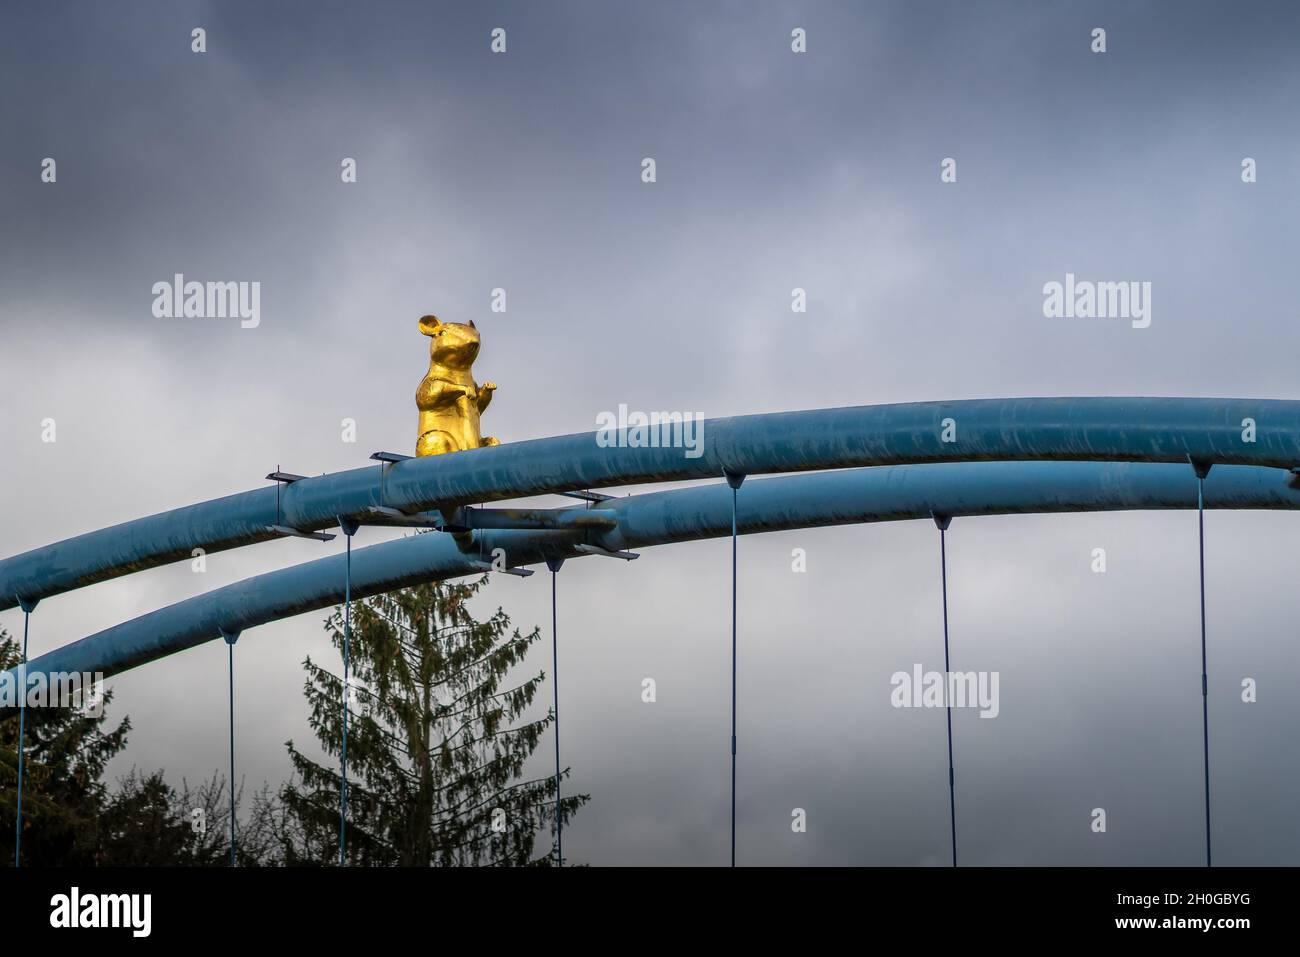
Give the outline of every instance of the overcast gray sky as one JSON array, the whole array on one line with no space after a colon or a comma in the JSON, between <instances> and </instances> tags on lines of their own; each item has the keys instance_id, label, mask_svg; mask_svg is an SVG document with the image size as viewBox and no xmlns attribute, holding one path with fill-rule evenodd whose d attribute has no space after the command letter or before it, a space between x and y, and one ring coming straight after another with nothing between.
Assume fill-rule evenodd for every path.
<instances>
[{"instance_id":1,"label":"overcast gray sky","mask_svg":"<svg viewBox=\"0 0 1300 957\"><path fill-rule=\"evenodd\" d=\"M258 484L274 465L309 475L362 465L373 449L413 450L415 390L428 362L418 316L477 322L485 342L475 375L501 385L484 430L507 441L593 429L602 409L677 409L709 416L926 399L1048 395L1296 396L1295 230L1300 199L1298 9L1289 3L882 2L156 3L7 5L0 14L0 555ZM1203 854L1195 513L959 519L948 534L953 667L1001 672L999 718L954 713L960 854L968 864L1199 864ZM936 532L930 522L782 533L741 541L739 862L773 864L944 864L949 853L943 712L889 706L891 673L943 666ZM565 835L570 858L595 864L726 863L729 777L729 542L649 549L639 562L572 561L560 576L563 745L575 786L593 797ZM1211 513L1206 520L1216 864L1300 864L1300 763L1291 732L1300 717L1300 663L1293 643L1300 515ZM113 714L132 716L131 744L112 772L163 766L176 784L226 766L225 647L216 642L117 678ZM247 632L237 649L239 767L251 785L287 775L286 739L309 744L301 659L330 655L319 612ZM182 563L46 600L33 618L33 655L218 585L336 551L341 543L280 541L213 556L201 576ZM1042 285L1066 276L1152 283L1152 324L1044 318ZM261 282L261 322L155 319L151 287L179 272L192 279ZM485 596L525 627L549 620L547 576L494 581ZM1259 680L1258 703L1239 701L1244 676ZM492 28L507 29L507 53L489 51ZM1090 832L1092 808L1107 809L1107 833ZM340 182L342 158L356 158L358 182ZM808 833L790 831L794 807L808 811ZM207 53L191 53L192 28L207 30ZM807 313L791 312L792 288L807 289ZM642 678L656 678L658 702L641 702ZM807 550L808 572L791 572L791 549ZM357 420L356 444L340 441L341 419ZM1092 28L1107 30L1107 52L1090 52ZM1107 548L1107 574L1089 569L1095 547ZM957 160L957 182L939 181L943 158ZM507 289L508 312L488 308L495 287ZM656 159L657 183L641 182L642 158ZM790 51L793 28L807 30L807 53ZM43 158L57 160L57 183L41 182ZM1244 157L1257 161L1258 182L1242 183ZM57 442L41 442L44 418L57 420ZM550 671L547 641L528 665Z\"/></svg>"}]
</instances>

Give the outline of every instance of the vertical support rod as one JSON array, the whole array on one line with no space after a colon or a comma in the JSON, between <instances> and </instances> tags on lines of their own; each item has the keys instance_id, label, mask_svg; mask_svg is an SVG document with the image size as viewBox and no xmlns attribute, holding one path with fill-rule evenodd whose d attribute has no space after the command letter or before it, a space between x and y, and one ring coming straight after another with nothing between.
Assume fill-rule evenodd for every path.
<instances>
[{"instance_id":1,"label":"vertical support rod","mask_svg":"<svg viewBox=\"0 0 1300 957\"><path fill-rule=\"evenodd\" d=\"M1201 654L1202 668L1201 683L1203 710L1203 747L1204 771L1206 867L1212 867L1211 844L1210 790L1208 731L1208 679L1206 626L1205 563L1204 500L1204 475L1198 469L1198 505L1199 563Z\"/></svg>"},{"instance_id":2,"label":"vertical support rod","mask_svg":"<svg viewBox=\"0 0 1300 957\"><path fill-rule=\"evenodd\" d=\"M237 835L236 826L235 763L235 744L234 723L235 719L234 700L233 648L241 632L221 628L221 634L228 646L229 719L230 767L229 795L230 817L230 867L236 867Z\"/></svg>"},{"instance_id":3,"label":"vertical support rod","mask_svg":"<svg viewBox=\"0 0 1300 957\"><path fill-rule=\"evenodd\" d=\"M555 805L557 866L563 867L562 840L561 784L560 731L558 704L558 629L557 602L557 584L558 572L563 564L563 559L554 559L546 561L552 575L552 586L551 590L552 604L553 669L552 673L553 693L553 709L555 717Z\"/></svg>"},{"instance_id":4,"label":"vertical support rod","mask_svg":"<svg viewBox=\"0 0 1300 957\"><path fill-rule=\"evenodd\" d=\"M233 642L228 647L230 734L230 866L234 868L236 861L236 833L235 788L234 778L235 772L234 710Z\"/></svg>"},{"instance_id":5,"label":"vertical support rod","mask_svg":"<svg viewBox=\"0 0 1300 957\"><path fill-rule=\"evenodd\" d=\"M732 488L732 578L731 705L731 806L730 866L734 868L736 861L736 778L737 732L737 656L738 652L737 629L737 536L736 532L737 490Z\"/></svg>"},{"instance_id":6,"label":"vertical support rod","mask_svg":"<svg viewBox=\"0 0 1300 957\"><path fill-rule=\"evenodd\" d=\"M955 778L953 754L951 689L952 685L949 650L949 622L946 577L946 531L951 523L951 516L933 516L940 533L941 557L941 588L942 594L945 676L945 705L947 728L948 771L950 798L950 825L952 866L957 867L955 814Z\"/></svg>"},{"instance_id":7,"label":"vertical support rod","mask_svg":"<svg viewBox=\"0 0 1300 957\"><path fill-rule=\"evenodd\" d=\"M348 789L347 764L348 729L350 681L350 638L351 634L350 615L351 541L357 526L341 521L341 527L346 534L345 583L345 624L343 652L341 779L340 796L339 866L345 866L347 805Z\"/></svg>"},{"instance_id":8,"label":"vertical support rod","mask_svg":"<svg viewBox=\"0 0 1300 957\"><path fill-rule=\"evenodd\" d=\"M736 867L736 773L737 751L737 664L738 652L737 629L737 502L738 490L746 477L742 474L724 471L724 475L732 491L731 563L732 567L731 622L731 789L730 826L730 867Z\"/></svg>"},{"instance_id":9,"label":"vertical support rod","mask_svg":"<svg viewBox=\"0 0 1300 957\"><path fill-rule=\"evenodd\" d=\"M30 609L24 604L24 624L21 666L22 683L19 692L20 730L17 753L17 798L14 866L19 868L21 856L23 790L24 785L25 743L25 701L27 696L26 669L28 646Z\"/></svg>"}]
</instances>

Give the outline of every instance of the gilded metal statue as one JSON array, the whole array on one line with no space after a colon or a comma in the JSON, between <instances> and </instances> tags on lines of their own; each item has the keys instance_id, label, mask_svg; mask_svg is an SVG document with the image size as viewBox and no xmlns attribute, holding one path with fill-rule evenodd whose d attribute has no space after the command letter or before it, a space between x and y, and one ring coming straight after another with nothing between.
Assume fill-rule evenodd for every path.
<instances>
[{"instance_id":1,"label":"gilded metal statue","mask_svg":"<svg viewBox=\"0 0 1300 957\"><path fill-rule=\"evenodd\" d=\"M496 438L480 435L480 415L488 407L497 386L490 381L477 386L470 372L480 348L480 336L473 322L466 324L441 322L436 316L426 315L419 320L420 332L431 338L429 370L416 392L419 421L416 456L427 456L501 444Z\"/></svg>"}]
</instances>

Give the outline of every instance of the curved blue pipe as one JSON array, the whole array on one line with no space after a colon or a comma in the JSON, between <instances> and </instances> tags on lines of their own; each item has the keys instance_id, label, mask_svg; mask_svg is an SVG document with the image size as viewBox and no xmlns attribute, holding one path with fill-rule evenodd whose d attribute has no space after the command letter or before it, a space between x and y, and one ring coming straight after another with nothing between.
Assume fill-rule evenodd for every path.
<instances>
[{"instance_id":1,"label":"curved blue pipe","mask_svg":"<svg viewBox=\"0 0 1300 957\"><path fill-rule=\"evenodd\" d=\"M953 463L843 471L745 482L738 494L738 532L742 534L831 525L950 516L1139 509L1196 508L1197 490L1193 470L1184 464L1013 463ZM731 529L731 489L723 483L608 500L599 506L617 513L618 529L601 535L576 531L485 531L477 533L469 553L462 552L451 535L436 532L352 551L352 597L362 598L419 582L481 573L475 562L491 560L493 549L504 548L507 567L536 564L551 558L583 557L574 546L584 541L612 549L647 546L730 535ZM233 632L339 603L344 593L344 557L339 555L260 575L157 610L45 654L30 663L29 670L117 673ZM1205 482L1205 507L1223 509L1300 509L1300 492L1289 487L1285 471L1250 467L1216 466Z\"/></svg>"},{"instance_id":2,"label":"curved blue pipe","mask_svg":"<svg viewBox=\"0 0 1300 957\"><path fill-rule=\"evenodd\" d=\"M306 531L334 526L340 516L356 516L376 504L411 512L561 491L721 476L724 470L750 474L949 461L1042 460L1185 462L1189 457L1207 462L1289 468L1300 463L1300 400L1137 398L1026 398L928 402L778 413L705 420L699 457L686 457L683 448L604 446L595 432L510 443L496 447L405 461L387 467L377 466L301 480L284 488L277 521L275 488L254 490L103 529L0 561L0 610L178 559L199 547L211 552L268 539L267 524L280 524ZM1255 422L1254 441L1245 441L1245 419Z\"/></svg>"}]
</instances>

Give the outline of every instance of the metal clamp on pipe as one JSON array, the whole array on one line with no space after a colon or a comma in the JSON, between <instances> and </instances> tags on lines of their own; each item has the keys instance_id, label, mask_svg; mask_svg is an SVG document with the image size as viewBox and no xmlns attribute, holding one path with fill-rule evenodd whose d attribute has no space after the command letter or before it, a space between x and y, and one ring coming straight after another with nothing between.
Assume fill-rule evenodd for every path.
<instances>
[{"instance_id":1,"label":"metal clamp on pipe","mask_svg":"<svg viewBox=\"0 0 1300 957\"><path fill-rule=\"evenodd\" d=\"M615 497L611 495L584 490L582 491L560 491L555 494L567 497L583 500L594 503L609 501Z\"/></svg>"},{"instance_id":2,"label":"metal clamp on pipe","mask_svg":"<svg viewBox=\"0 0 1300 957\"><path fill-rule=\"evenodd\" d=\"M585 543L573 545L574 550L582 554L621 559L627 561L635 560L640 557L639 553L623 550L616 551Z\"/></svg>"},{"instance_id":3,"label":"metal clamp on pipe","mask_svg":"<svg viewBox=\"0 0 1300 957\"><path fill-rule=\"evenodd\" d=\"M550 530L593 529L607 532L617 527L617 513L610 509L588 508L538 509L493 509L478 507L454 507L442 511L443 520L439 526L442 530L456 533L480 529L509 530Z\"/></svg>"},{"instance_id":4,"label":"metal clamp on pipe","mask_svg":"<svg viewBox=\"0 0 1300 957\"><path fill-rule=\"evenodd\" d=\"M497 568L491 562L483 561L472 561L469 565L486 572L495 572L520 577L528 577L534 574L533 570L525 568Z\"/></svg>"},{"instance_id":5,"label":"metal clamp on pipe","mask_svg":"<svg viewBox=\"0 0 1300 957\"><path fill-rule=\"evenodd\" d=\"M406 513L394 508L383 506L370 506L363 510L362 515L370 517L371 521L364 521L363 524L386 527L439 528L442 524L441 514L435 511L411 514Z\"/></svg>"},{"instance_id":6,"label":"metal clamp on pipe","mask_svg":"<svg viewBox=\"0 0 1300 957\"><path fill-rule=\"evenodd\" d=\"M275 524L265 526L266 530L286 537L297 537L327 542L332 540L336 537L333 533L303 531L287 526Z\"/></svg>"}]
</instances>

